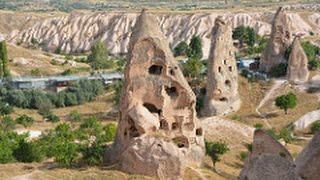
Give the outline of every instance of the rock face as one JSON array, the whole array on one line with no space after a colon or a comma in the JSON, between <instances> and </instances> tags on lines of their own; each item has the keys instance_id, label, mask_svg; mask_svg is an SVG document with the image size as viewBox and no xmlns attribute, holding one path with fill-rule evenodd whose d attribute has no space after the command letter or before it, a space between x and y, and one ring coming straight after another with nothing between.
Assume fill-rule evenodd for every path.
<instances>
[{"instance_id":1,"label":"rock face","mask_svg":"<svg viewBox=\"0 0 320 180\"><path fill-rule=\"evenodd\" d=\"M319 179L320 173L320 133L317 133L296 159L294 163L290 154L281 144L277 142L271 137L261 130L255 131L254 140L252 151L249 156L245 163L244 167L240 174L239 179L244 180L271 179L269 180L278 179L285 179L289 180L302 179L314 180Z\"/></svg>"},{"instance_id":2,"label":"rock face","mask_svg":"<svg viewBox=\"0 0 320 180\"><path fill-rule=\"evenodd\" d=\"M260 64L260 69L261 71L270 72L271 69L276 66L282 63L286 63L285 55L286 49L290 46L292 38L292 33L291 28L292 26L287 14L284 9L285 8L280 7L277 11L273 21L272 24L272 29L271 33L270 38L264 52L263 53Z\"/></svg>"},{"instance_id":3,"label":"rock face","mask_svg":"<svg viewBox=\"0 0 320 180\"><path fill-rule=\"evenodd\" d=\"M207 116L220 115L226 114L233 111L237 111L240 107L240 98L238 92L238 82L236 62L234 54L234 50L232 38L232 30L230 24L227 20L223 20L222 18L217 18L213 30L212 37L213 37L210 54L208 61L208 73L206 91L205 103L203 111L203 115Z\"/></svg>"},{"instance_id":4,"label":"rock face","mask_svg":"<svg viewBox=\"0 0 320 180\"><path fill-rule=\"evenodd\" d=\"M311 112L310 112L306 114L301 117L295 122L294 121L295 130L303 130L307 128L313 123L319 120L320 118L320 110L316 110Z\"/></svg>"},{"instance_id":5,"label":"rock face","mask_svg":"<svg viewBox=\"0 0 320 180\"><path fill-rule=\"evenodd\" d=\"M320 133L317 133L309 143L304 149L298 156L296 159L296 167L298 175L303 179L308 179L312 180L319 179L320 175Z\"/></svg>"},{"instance_id":6,"label":"rock face","mask_svg":"<svg viewBox=\"0 0 320 180\"><path fill-rule=\"evenodd\" d=\"M113 54L124 53L128 52L127 48L129 43L132 28L136 21L137 13L105 12L97 13L72 13L68 16L49 18L39 21L29 28L13 31L0 31L2 33L12 32L7 38L10 42L25 45L30 45L33 38L37 39L44 50L55 52L57 49L64 53L89 51L92 44L99 40L104 41L109 52ZM203 44L203 50L204 58L208 58L211 39L211 31L217 16L230 17L233 28L242 25L252 27L260 35L266 35L271 33L271 22L275 12L269 12L229 13L213 12L211 13L160 13L156 14L159 23L162 31L166 36L172 47L176 46L180 41L189 41L193 35L197 35L201 37ZM318 26L314 26L308 19L304 19L298 13L289 13L290 17L290 21L294 22L292 28L294 32L304 32L308 35L310 31L316 32ZM310 15L310 19L316 19L316 17Z\"/></svg>"},{"instance_id":7,"label":"rock face","mask_svg":"<svg viewBox=\"0 0 320 180\"><path fill-rule=\"evenodd\" d=\"M287 73L287 78L289 82L296 83L296 84L301 83L308 81L309 76L308 63L308 59L300 43L300 39L297 35L294 40L292 45L292 49L289 57Z\"/></svg>"},{"instance_id":8,"label":"rock face","mask_svg":"<svg viewBox=\"0 0 320 180\"><path fill-rule=\"evenodd\" d=\"M204 156L204 140L203 131L196 116L195 105L195 96L192 91L173 57L168 44L160 30L155 19L152 15L143 12L138 19L134 28L130 41L128 59L125 71L125 80L122 93L120 107L120 118L116 138L113 147L106 154L106 163L119 163L122 169L130 173L135 173L158 177L161 179L176 179L181 177L186 166L195 166L200 165Z\"/></svg>"}]
</instances>

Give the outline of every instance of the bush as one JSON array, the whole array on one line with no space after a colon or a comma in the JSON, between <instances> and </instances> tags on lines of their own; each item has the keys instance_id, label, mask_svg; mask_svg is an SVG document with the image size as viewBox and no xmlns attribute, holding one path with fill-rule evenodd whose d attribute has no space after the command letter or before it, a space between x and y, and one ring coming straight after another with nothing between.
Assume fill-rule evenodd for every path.
<instances>
[{"instance_id":1,"label":"bush","mask_svg":"<svg viewBox=\"0 0 320 180\"><path fill-rule=\"evenodd\" d=\"M16 124L14 120L9 116L5 116L5 118L4 116L1 122L1 128L6 131L14 129Z\"/></svg>"},{"instance_id":2,"label":"bush","mask_svg":"<svg viewBox=\"0 0 320 180\"><path fill-rule=\"evenodd\" d=\"M248 152L243 151L241 152L240 153L240 159L244 161L246 158L247 160L248 154Z\"/></svg>"},{"instance_id":3,"label":"bush","mask_svg":"<svg viewBox=\"0 0 320 180\"><path fill-rule=\"evenodd\" d=\"M8 163L14 160L12 149L10 147L7 143L2 141L1 139L0 141L0 163L3 164Z\"/></svg>"},{"instance_id":4,"label":"bush","mask_svg":"<svg viewBox=\"0 0 320 180\"><path fill-rule=\"evenodd\" d=\"M186 56L189 48L188 44L184 41L181 41L174 49L174 56Z\"/></svg>"},{"instance_id":5,"label":"bush","mask_svg":"<svg viewBox=\"0 0 320 180\"><path fill-rule=\"evenodd\" d=\"M313 122L310 129L313 134L318 133L316 132L320 132L320 120L317 121L314 122L314 124Z\"/></svg>"},{"instance_id":6,"label":"bush","mask_svg":"<svg viewBox=\"0 0 320 180\"><path fill-rule=\"evenodd\" d=\"M311 60L308 62L308 66L310 70L316 70L320 69L320 60Z\"/></svg>"},{"instance_id":7,"label":"bush","mask_svg":"<svg viewBox=\"0 0 320 180\"><path fill-rule=\"evenodd\" d=\"M0 114L1 116L6 115L7 115L13 112L13 107L8 104L8 103L0 101Z\"/></svg>"},{"instance_id":8,"label":"bush","mask_svg":"<svg viewBox=\"0 0 320 180\"><path fill-rule=\"evenodd\" d=\"M49 121L53 123L59 122L60 120L60 118L56 115L51 112L49 114L44 117L48 119L48 121Z\"/></svg>"},{"instance_id":9,"label":"bush","mask_svg":"<svg viewBox=\"0 0 320 180\"><path fill-rule=\"evenodd\" d=\"M105 151L105 146L94 143L93 145L84 147L81 151L83 156L82 159L89 165L98 165L102 164L103 160L103 155Z\"/></svg>"},{"instance_id":10,"label":"bush","mask_svg":"<svg viewBox=\"0 0 320 180\"><path fill-rule=\"evenodd\" d=\"M258 123L254 125L255 129L263 129L263 124L259 123Z\"/></svg>"},{"instance_id":11,"label":"bush","mask_svg":"<svg viewBox=\"0 0 320 180\"><path fill-rule=\"evenodd\" d=\"M13 154L16 159L17 160L21 162L29 162L27 163L34 162L40 162L44 158L44 154L41 148L34 142L28 142L24 140L22 141L20 141L18 148L14 150Z\"/></svg>"},{"instance_id":12,"label":"bush","mask_svg":"<svg viewBox=\"0 0 320 180\"><path fill-rule=\"evenodd\" d=\"M253 146L252 143L248 144L250 143L246 144L246 147L249 152L253 152L252 151Z\"/></svg>"},{"instance_id":13,"label":"bush","mask_svg":"<svg viewBox=\"0 0 320 180\"><path fill-rule=\"evenodd\" d=\"M292 142L293 140L292 132L287 128L283 128L280 130L279 137L280 138L282 138L285 142L285 144Z\"/></svg>"},{"instance_id":14,"label":"bush","mask_svg":"<svg viewBox=\"0 0 320 180\"><path fill-rule=\"evenodd\" d=\"M279 138L276 133L274 129L270 129L266 130L266 133L275 139L278 140Z\"/></svg>"},{"instance_id":15,"label":"bush","mask_svg":"<svg viewBox=\"0 0 320 180\"><path fill-rule=\"evenodd\" d=\"M203 55L202 49L202 45L201 38L198 36L193 36L189 44L189 46L187 54L189 58L193 59L197 59L201 60Z\"/></svg>"},{"instance_id":16,"label":"bush","mask_svg":"<svg viewBox=\"0 0 320 180\"><path fill-rule=\"evenodd\" d=\"M116 81L118 82L114 82L111 86L111 89L114 91L113 102L116 106L118 106L120 102L121 95L121 91L123 86L123 81Z\"/></svg>"},{"instance_id":17,"label":"bush","mask_svg":"<svg viewBox=\"0 0 320 180\"><path fill-rule=\"evenodd\" d=\"M35 120L31 117L24 114L25 115L23 115L19 117L15 120L17 124L20 124L24 126L24 127L28 127L32 125L34 121Z\"/></svg>"},{"instance_id":18,"label":"bush","mask_svg":"<svg viewBox=\"0 0 320 180\"><path fill-rule=\"evenodd\" d=\"M74 121L81 121L82 118L81 115L77 110L74 110L70 112L68 116L69 120Z\"/></svg>"},{"instance_id":19,"label":"bush","mask_svg":"<svg viewBox=\"0 0 320 180\"><path fill-rule=\"evenodd\" d=\"M279 96L275 99L275 102L276 106L285 111L285 114L287 114L288 109L291 109L295 107L297 103L297 99L296 95L291 92L285 95Z\"/></svg>"},{"instance_id":20,"label":"bush","mask_svg":"<svg viewBox=\"0 0 320 180\"><path fill-rule=\"evenodd\" d=\"M271 68L270 73L271 76L274 77L282 77L286 75L287 71L287 64L283 63L280 64Z\"/></svg>"},{"instance_id":21,"label":"bush","mask_svg":"<svg viewBox=\"0 0 320 180\"><path fill-rule=\"evenodd\" d=\"M106 134L105 137L106 142L110 142L114 140L116 135L117 127L117 125L113 123L111 123L107 125L102 129L105 131Z\"/></svg>"},{"instance_id":22,"label":"bush","mask_svg":"<svg viewBox=\"0 0 320 180\"><path fill-rule=\"evenodd\" d=\"M60 166L63 166L70 167L78 155L78 146L74 141L67 139L63 138L59 138L53 143L52 148L53 156L56 162L58 162Z\"/></svg>"},{"instance_id":23,"label":"bush","mask_svg":"<svg viewBox=\"0 0 320 180\"><path fill-rule=\"evenodd\" d=\"M218 162L219 162L222 155L229 151L228 145L222 142L207 142L207 141L205 142L206 154L210 156L213 163L214 168L217 161Z\"/></svg>"},{"instance_id":24,"label":"bush","mask_svg":"<svg viewBox=\"0 0 320 180\"><path fill-rule=\"evenodd\" d=\"M200 76L201 72L201 71L204 67L203 63L200 60L196 59L189 59L183 66L183 71L184 75L189 77L196 78Z\"/></svg>"}]
</instances>

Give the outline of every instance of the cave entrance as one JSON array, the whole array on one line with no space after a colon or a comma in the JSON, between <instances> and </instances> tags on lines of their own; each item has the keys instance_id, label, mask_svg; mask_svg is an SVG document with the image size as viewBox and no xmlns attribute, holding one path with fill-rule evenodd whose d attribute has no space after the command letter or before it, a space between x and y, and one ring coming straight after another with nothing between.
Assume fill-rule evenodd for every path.
<instances>
[{"instance_id":1,"label":"cave entrance","mask_svg":"<svg viewBox=\"0 0 320 180\"><path fill-rule=\"evenodd\" d=\"M160 117L160 115L162 111L163 110L159 109L154 105L149 103L144 103L143 106L148 109L151 113L157 113Z\"/></svg>"},{"instance_id":2,"label":"cave entrance","mask_svg":"<svg viewBox=\"0 0 320 180\"><path fill-rule=\"evenodd\" d=\"M162 73L163 67L159 65L152 65L149 69L149 73L152 74L157 75L161 75Z\"/></svg>"}]
</instances>

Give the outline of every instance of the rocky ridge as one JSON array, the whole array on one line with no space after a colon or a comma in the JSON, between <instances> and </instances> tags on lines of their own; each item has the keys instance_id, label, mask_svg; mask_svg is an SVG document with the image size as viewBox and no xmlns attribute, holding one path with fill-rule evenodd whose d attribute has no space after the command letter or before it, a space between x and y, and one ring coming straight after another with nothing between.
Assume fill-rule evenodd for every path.
<instances>
[{"instance_id":1,"label":"rocky ridge","mask_svg":"<svg viewBox=\"0 0 320 180\"><path fill-rule=\"evenodd\" d=\"M90 13L81 13L77 12L66 16L45 19L36 23L31 27L20 31L16 30L6 36L10 42L25 45L30 45L32 39L37 40L44 50L53 52L58 51L69 53L69 52L78 53L90 50L91 45L100 39L105 42L108 49L111 54L126 53L132 28L135 23L137 17L137 13L108 12ZM216 17L221 16L229 18L234 28L240 25L252 26L259 35L270 34L271 28L271 23L274 13L272 12L233 13L213 12L211 13L165 13L160 13L156 14L160 26L162 31L168 40L171 46L175 46L178 43L183 40L187 41L191 39L194 34L199 35L202 39L204 46L203 45L204 56L208 57L211 39L211 29L213 28ZM308 20L304 20L298 13L288 13L289 19L294 22L292 25L293 32L304 32L308 35L310 31L316 31L319 26L319 13L314 13L308 16Z\"/></svg>"}]
</instances>

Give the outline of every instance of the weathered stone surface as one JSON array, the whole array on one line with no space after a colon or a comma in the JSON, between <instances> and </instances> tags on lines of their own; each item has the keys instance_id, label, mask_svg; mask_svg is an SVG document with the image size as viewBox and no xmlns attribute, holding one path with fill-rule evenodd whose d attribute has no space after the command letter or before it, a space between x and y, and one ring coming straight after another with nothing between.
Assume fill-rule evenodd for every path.
<instances>
[{"instance_id":1,"label":"weathered stone surface","mask_svg":"<svg viewBox=\"0 0 320 180\"><path fill-rule=\"evenodd\" d=\"M291 155L287 149L271 136L262 130L256 130L254 134L254 138L252 146L252 151L250 154L250 158L253 158L259 156L263 154L277 155L282 157L290 161L293 161L293 159Z\"/></svg>"},{"instance_id":2,"label":"weathered stone surface","mask_svg":"<svg viewBox=\"0 0 320 180\"><path fill-rule=\"evenodd\" d=\"M272 24L272 29L271 33L270 38L264 52L263 53L260 64L260 69L261 71L270 72L271 69L276 66L282 63L285 63L286 61L285 57L284 57L286 49L290 46L292 38L291 23L284 9L285 8L280 7L277 11L273 21Z\"/></svg>"},{"instance_id":3,"label":"weathered stone surface","mask_svg":"<svg viewBox=\"0 0 320 180\"><path fill-rule=\"evenodd\" d=\"M289 57L287 73L287 78L289 82L296 83L303 83L307 81L308 81L309 76L308 63L308 59L300 43L300 37L296 36L294 40L292 45L292 49Z\"/></svg>"},{"instance_id":4,"label":"weathered stone surface","mask_svg":"<svg viewBox=\"0 0 320 180\"><path fill-rule=\"evenodd\" d=\"M248 161L245 167L241 172L239 178L239 180L294 180L298 179L296 175L295 168L293 162L281 157L277 155L264 154L253 158Z\"/></svg>"},{"instance_id":5,"label":"weathered stone surface","mask_svg":"<svg viewBox=\"0 0 320 180\"><path fill-rule=\"evenodd\" d=\"M320 133L317 133L312 139L309 143L304 149L298 156L296 159L296 168L298 176L303 179L314 180L319 179L320 175Z\"/></svg>"},{"instance_id":6,"label":"weathered stone surface","mask_svg":"<svg viewBox=\"0 0 320 180\"><path fill-rule=\"evenodd\" d=\"M240 107L240 98L238 92L238 83L237 70L236 63L234 55L234 50L232 38L232 30L230 24L227 20L223 20L221 17L216 19L214 28L213 29L212 38L213 36L210 54L208 61L208 73L206 91L205 103L203 111L203 115L208 116L219 115L226 114L233 111L237 111Z\"/></svg>"},{"instance_id":7,"label":"weathered stone surface","mask_svg":"<svg viewBox=\"0 0 320 180\"><path fill-rule=\"evenodd\" d=\"M195 105L195 96L192 91L173 57L168 44L164 36L160 31L155 18L151 15L143 12L138 19L133 31L130 41L128 59L125 71L125 80L122 93L120 105L120 118L118 126L117 135L113 147L106 154L106 163L119 163L122 170L132 173L136 173L159 177L161 179L176 179L181 177L186 166L195 166L200 165L204 156L204 144L203 131L196 116Z\"/></svg>"}]
</instances>

